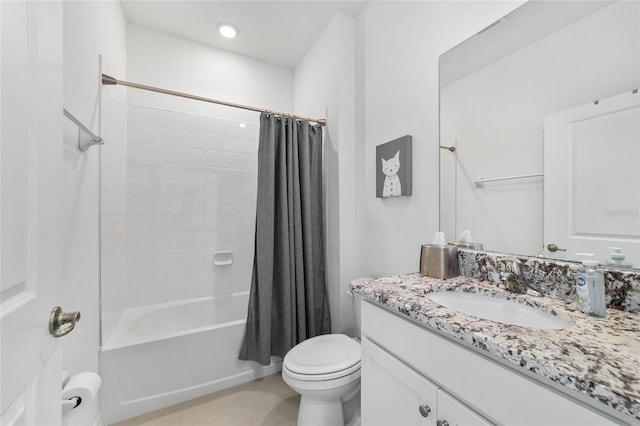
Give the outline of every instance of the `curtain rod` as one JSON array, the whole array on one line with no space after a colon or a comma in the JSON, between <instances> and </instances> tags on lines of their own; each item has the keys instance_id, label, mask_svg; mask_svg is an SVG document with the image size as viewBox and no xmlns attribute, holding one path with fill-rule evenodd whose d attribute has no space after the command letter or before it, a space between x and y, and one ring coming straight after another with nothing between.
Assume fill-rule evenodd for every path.
<instances>
[{"instance_id":1,"label":"curtain rod","mask_svg":"<svg viewBox=\"0 0 640 426\"><path fill-rule=\"evenodd\" d=\"M286 116L291 115L254 107L238 104L212 99L189 94L140 84L117 79L107 74L102 74L102 85L120 85L150 91L201 101L253 111L264 113L270 113L275 115ZM317 119L293 115L294 118L317 123L323 126L326 124L326 119Z\"/></svg>"}]
</instances>

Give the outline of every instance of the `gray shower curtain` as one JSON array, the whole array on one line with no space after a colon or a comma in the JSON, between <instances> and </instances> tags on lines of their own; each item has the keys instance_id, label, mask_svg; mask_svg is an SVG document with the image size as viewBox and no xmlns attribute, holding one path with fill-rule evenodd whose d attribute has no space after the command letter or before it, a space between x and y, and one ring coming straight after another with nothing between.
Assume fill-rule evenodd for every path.
<instances>
[{"instance_id":1,"label":"gray shower curtain","mask_svg":"<svg viewBox=\"0 0 640 426\"><path fill-rule=\"evenodd\" d=\"M330 316L326 290L324 244L322 181L322 127L290 117L284 117L263 113L260 118L260 130L258 156L258 185L254 263L245 334L239 359L256 361L263 365L269 365L271 355L283 357L289 349L305 339L330 332Z\"/></svg>"}]
</instances>

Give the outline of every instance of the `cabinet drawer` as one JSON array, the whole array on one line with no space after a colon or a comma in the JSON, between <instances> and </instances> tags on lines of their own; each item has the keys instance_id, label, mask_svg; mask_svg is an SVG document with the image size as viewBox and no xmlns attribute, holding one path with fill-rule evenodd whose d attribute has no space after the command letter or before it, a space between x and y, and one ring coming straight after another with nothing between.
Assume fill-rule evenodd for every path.
<instances>
[{"instance_id":1,"label":"cabinet drawer","mask_svg":"<svg viewBox=\"0 0 640 426\"><path fill-rule=\"evenodd\" d=\"M493 422L507 424L582 425L598 425L617 424L613 419L559 393L551 388L523 376L465 347L369 302L362 301L362 335L384 348L423 374L436 384Z\"/></svg>"}]
</instances>

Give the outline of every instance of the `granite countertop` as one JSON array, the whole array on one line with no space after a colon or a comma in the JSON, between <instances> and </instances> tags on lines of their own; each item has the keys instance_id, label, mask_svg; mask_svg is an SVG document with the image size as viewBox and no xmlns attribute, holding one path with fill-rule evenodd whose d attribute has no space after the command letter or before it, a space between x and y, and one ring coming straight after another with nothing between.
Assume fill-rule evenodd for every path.
<instances>
[{"instance_id":1,"label":"granite countertop","mask_svg":"<svg viewBox=\"0 0 640 426\"><path fill-rule=\"evenodd\" d=\"M505 291L488 282L462 277L445 280L435 279L413 273L359 282L351 286L353 290L369 300L453 339L500 358L515 369L524 369L557 383L570 392L577 392L593 399L593 406L604 405L640 421L640 316L609 308L605 319L590 317L576 310L574 302L557 298L528 296ZM556 330L528 328L481 319L455 311L439 305L426 297L426 293L443 290L486 293L524 303L565 319L572 323L569 328Z\"/></svg>"}]
</instances>

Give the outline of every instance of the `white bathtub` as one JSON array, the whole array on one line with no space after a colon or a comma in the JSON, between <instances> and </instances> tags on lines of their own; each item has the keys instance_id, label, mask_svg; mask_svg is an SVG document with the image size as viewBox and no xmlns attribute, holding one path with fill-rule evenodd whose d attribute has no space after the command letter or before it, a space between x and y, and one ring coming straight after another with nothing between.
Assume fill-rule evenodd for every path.
<instances>
[{"instance_id":1,"label":"white bathtub","mask_svg":"<svg viewBox=\"0 0 640 426\"><path fill-rule=\"evenodd\" d=\"M101 410L105 423L109 424L255 379L279 371L281 367L280 359L265 368L254 362L237 360L245 328L248 293L242 293L131 309L125 312L108 341L104 344L100 354L100 374L103 380L101 392Z\"/></svg>"}]
</instances>

